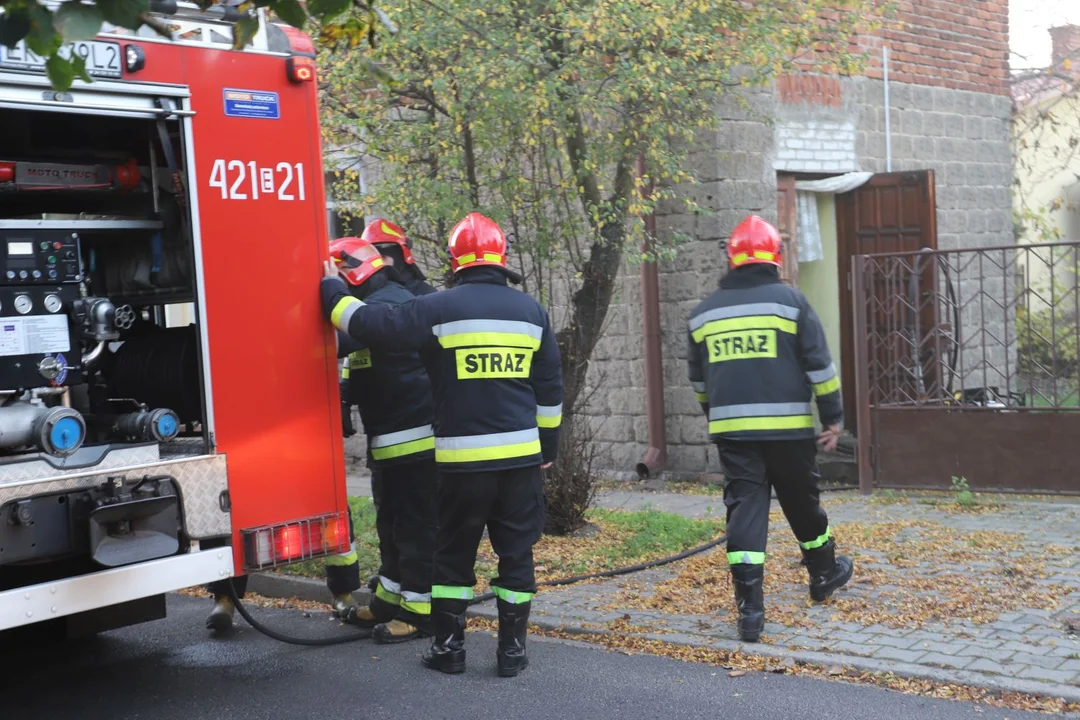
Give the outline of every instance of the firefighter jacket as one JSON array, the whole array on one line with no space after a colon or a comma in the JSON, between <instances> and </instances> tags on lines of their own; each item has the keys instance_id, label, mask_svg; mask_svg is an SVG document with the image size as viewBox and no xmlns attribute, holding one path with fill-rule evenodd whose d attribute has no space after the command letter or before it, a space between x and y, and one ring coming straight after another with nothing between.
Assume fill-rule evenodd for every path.
<instances>
[{"instance_id":1,"label":"firefighter jacket","mask_svg":"<svg viewBox=\"0 0 1080 720\"><path fill-rule=\"evenodd\" d=\"M435 446L433 423L434 403L427 373L416 351L387 350L382 348L369 348L339 332L338 355L346 358L342 373L346 404L357 405L367 438L369 464L380 465L402 464L431 459ZM397 282L388 282L365 298L364 302L372 306L393 307L413 299L414 295Z\"/></svg>"},{"instance_id":2,"label":"firefighter jacket","mask_svg":"<svg viewBox=\"0 0 1080 720\"><path fill-rule=\"evenodd\" d=\"M555 460L562 413L561 360L547 313L533 298L507 286L507 275L499 268L479 267L461 271L454 288L425 296L395 307L370 305L351 297L340 279L323 279L321 290L324 309L335 326L367 345L385 352L419 352L430 375L435 398L435 457L442 472L470 472L525 467Z\"/></svg>"},{"instance_id":3,"label":"firefighter jacket","mask_svg":"<svg viewBox=\"0 0 1080 720\"><path fill-rule=\"evenodd\" d=\"M782 284L774 267L760 265L734 270L725 277L720 288L692 311L689 321L688 363L690 380L708 418L710 439L757 440L781 440L811 438L815 435L810 399L816 398L821 422L826 425L841 424L843 413L839 379L829 352L820 320L801 292Z\"/></svg>"},{"instance_id":4,"label":"firefighter jacket","mask_svg":"<svg viewBox=\"0 0 1080 720\"><path fill-rule=\"evenodd\" d=\"M417 270L407 271L408 276L403 284L410 293L417 297L430 294L437 292L435 288L429 284L423 276Z\"/></svg>"}]
</instances>

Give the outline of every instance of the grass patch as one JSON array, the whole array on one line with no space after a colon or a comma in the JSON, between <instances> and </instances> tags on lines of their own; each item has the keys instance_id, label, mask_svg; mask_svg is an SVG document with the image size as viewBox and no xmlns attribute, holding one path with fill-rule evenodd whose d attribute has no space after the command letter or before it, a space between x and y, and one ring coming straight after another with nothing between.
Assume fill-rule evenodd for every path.
<instances>
[{"instance_id":1,"label":"grass patch","mask_svg":"<svg viewBox=\"0 0 1080 720\"><path fill-rule=\"evenodd\" d=\"M594 508L587 513L590 526L575 536L565 537L543 537L534 549L538 581L608 570L649 561L676 554L709 541L723 531L723 520L686 518L672 513L650 510L630 512ZM355 525L362 580L377 572L379 562L374 507L370 498L351 498L349 500ZM497 558L486 537L479 548L476 573L479 579L478 591L486 589L487 580L497 574ZM324 577L323 561L310 561L288 566L282 572L320 579Z\"/></svg>"}]
</instances>

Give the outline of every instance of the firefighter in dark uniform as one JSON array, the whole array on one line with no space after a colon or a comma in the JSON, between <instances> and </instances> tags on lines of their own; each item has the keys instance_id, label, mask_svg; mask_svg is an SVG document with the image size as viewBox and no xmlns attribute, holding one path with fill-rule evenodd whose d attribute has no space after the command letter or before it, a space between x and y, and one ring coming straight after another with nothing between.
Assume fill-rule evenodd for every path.
<instances>
[{"instance_id":1,"label":"firefighter in dark uniform","mask_svg":"<svg viewBox=\"0 0 1080 720\"><path fill-rule=\"evenodd\" d=\"M381 218L375 218L364 229L361 238L375 246L386 261L392 278L416 296L431 294L437 291L426 280L424 275L417 266L411 251L411 244L402 228L394 223Z\"/></svg>"},{"instance_id":2,"label":"firefighter in dark uniform","mask_svg":"<svg viewBox=\"0 0 1080 720\"><path fill-rule=\"evenodd\" d=\"M349 621L374 635L377 642L394 643L431 635L431 578L435 539L438 476L435 464L434 409L430 382L417 352L365 347L349 336L339 337L339 354L348 358L348 402L358 406L368 442L368 462L377 471L381 482L380 501L377 514L381 567L375 592L369 607L356 611ZM382 257L370 243L358 238L344 238L331 244L331 258L351 292L350 296L373 306L393 307L412 300L415 296L392 278ZM328 566L328 583L335 567Z\"/></svg>"},{"instance_id":3,"label":"firefighter in dark uniform","mask_svg":"<svg viewBox=\"0 0 1080 720\"><path fill-rule=\"evenodd\" d=\"M396 224L381 218L374 218L364 229L361 238L375 246L386 262L385 271L395 282L403 286L415 297L436 292L417 266L411 251L411 244L402 228ZM371 474L371 486L373 501L376 511L376 526L379 537L393 537L393 513L382 511L383 485L379 465L371 463L369 457L368 468ZM370 607L358 609L351 605L347 606L339 604L334 608L337 616L362 626L378 623ZM341 386L342 398L343 428L346 439L356 433L352 425L351 404L348 399L349 360L343 364ZM381 577L377 575L368 582L370 590L377 593ZM348 345L347 335L338 332L339 348Z\"/></svg>"},{"instance_id":4,"label":"firefighter in dark uniform","mask_svg":"<svg viewBox=\"0 0 1080 720\"><path fill-rule=\"evenodd\" d=\"M490 582L498 604L499 623L497 665L500 676L515 676L528 664L525 645L531 601L536 591L533 549L545 526L541 469L556 459L561 418L562 382L559 353L546 311L531 297L508 287L508 280L520 283L520 277L506 268L507 241L497 223L474 212L455 227L448 242L455 287L393 308L368 305L349 294L343 282L335 276L322 280L323 306L334 325L368 346L385 351L418 351L427 366L435 397L435 455L440 473L438 532L432 591L433 646L423 654L423 665L451 674L465 671L465 613L473 595L475 558L485 527L499 560L498 576Z\"/></svg>"},{"instance_id":5,"label":"firefighter in dark uniform","mask_svg":"<svg viewBox=\"0 0 1080 720\"><path fill-rule=\"evenodd\" d=\"M728 558L738 610L738 631L742 641L758 642L764 626L763 577L772 488L801 547L812 601L822 602L851 579L854 565L849 557L837 557L826 514L820 504L815 439L829 452L837 445L843 414L839 381L819 319L803 295L780 281L781 239L777 228L753 215L736 227L726 245L731 268L718 290L694 309L689 320L688 374L708 419L710 439L717 445L726 480L724 499L727 511ZM814 397L824 431L817 437L811 406Z\"/></svg>"}]
</instances>

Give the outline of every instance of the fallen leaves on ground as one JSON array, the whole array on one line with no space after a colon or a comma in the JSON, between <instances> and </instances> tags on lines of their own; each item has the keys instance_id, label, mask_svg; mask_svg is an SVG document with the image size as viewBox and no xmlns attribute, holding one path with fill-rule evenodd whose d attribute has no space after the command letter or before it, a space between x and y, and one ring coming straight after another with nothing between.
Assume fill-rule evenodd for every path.
<instances>
[{"instance_id":1,"label":"fallen leaves on ground","mask_svg":"<svg viewBox=\"0 0 1080 720\"><path fill-rule=\"evenodd\" d=\"M901 677L888 673L867 672L851 668L815 665L745 654L741 652L685 645L617 633L587 634L531 627L530 634L553 638L581 641L601 646L608 650L625 654L646 654L721 667L728 670L729 677L740 678L751 672L782 672L794 675L880 686L908 694L973 703L993 707L1052 714L1080 712L1080 703L1070 703L1061 699L1011 692L999 692L974 687ZM496 626L492 620L474 618L469 620L470 628L493 632Z\"/></svg>"},{"instance_id":2,"label":"fallen leaves on ground","mask_svg":"<svg viewBox=\"0 0 1080 720\"><path fill-rule=\"evenodd\" d=\"M1029 547L1018 534L987 531L963 531L929 521L902 520L889 522L839 524L832 529L842 552L853 555L857 567L851 584L828 603L831 619L868 626L878 624L894 627L919 628L930 622L966 619L979 624L993 622L1003 613L1019 609L1055 609L1071 589L1041 582L1052 573L1047 564L1068 554L1067 549L1054 546ZM684 561L674 577L648 588L628 586L609 605L608 609L650 610L683 615L708 615L727 611L727 622L733 621L734 603L728 567L724 553L712 553ZM799 552L776 526L772 535L773 546L782 546L769 555L765 584L768 620L790 627L814 627L821 619L808 615L807 577ZM778 523L780 516L775 510L770 519Z\"/></svg>"},{"instance_id":3,"label":"fallen leaves on ground","mask_svg":"<svg viewBox=\"0 0 1080 720\"><path fill-rule=\"evenodd\" d=\"M593 515L585 531L566 537L545 536L533 547L537 581L541 583L574 575L590 574L610 570L616 567L649 562L689 549L682 545L674 547L660 543L655 551L627 554L621 551L635 539L634 531L606 519L605 516L634 515L618 511L604 511L606 513ZM490 578L497 575L497 556L486 536L478 551L476 573L478 578L477 593L486 592ZM702 545L721 531L722 527L720 521L686 519L680 518L680 522L692 524L701 528L700 536Z\"/></svg>"}]
</instances>

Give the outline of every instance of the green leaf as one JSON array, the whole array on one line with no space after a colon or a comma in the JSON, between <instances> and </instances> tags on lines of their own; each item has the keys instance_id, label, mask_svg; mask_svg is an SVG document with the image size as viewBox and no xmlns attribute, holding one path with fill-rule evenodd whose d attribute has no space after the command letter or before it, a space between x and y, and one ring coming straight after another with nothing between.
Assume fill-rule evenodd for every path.
<instances>
[{"instance_id":1,"label":"green leaf","mask_svg":"<svg viewBox=\"0 0 1080 720\"><path fill-rule=\"evenodd\" d=\"M295 28L302 29L306 23L308 18L307 13L297 0L278 0L270 6L276 15L287 23Z\"/></svg>"},{"instance_id":2,"label":"green leaf","mask_svg":"<svg viewBox=\"0 0 1080 720\"><path fill-rule=\"evenodd\" d=\"M141 16L150 11L150 0L95 0L107 22L120 27L136 30L143 24Z\"/></svg>"},{"instance_id":3,"label":"green leaf","mask_svg":"<svg viewBox=\"0 0 1080 720\"><path fill-rule=\"evenodd\" d=\"M307 6L311 16L322 22L329 21L345 12L352 4L351 0L309 0Z\"/></svg>"},{"instance_id":4,"label":"green leaf","mask_svg":"<svg viewBox=\"0 0 1080 720\"><path fill-rule=\"evenodd\" d=\"M25 8L10 9L6 7L4 14L0 15L0 45L12 47L29 33L31 28L30 18Z\"/></svg>"},{"instance_id":5,"label":"green leaf","mask_svg":"<svg viewBox=\"0 0 1080 720\"><path fill-rule=\"evenodd\" d=\"M89 83L93 82L92 78L89 74L86 68L86 59L77 55L73 55L71 62L72 62L73 68L75 75L85 82Z\"/></svg>"},{"instance_id":6,"label":"green leaf","mask_svg":"<svg viewBox=\"0 0 1080 720\"><path fill-rule=\"evenodd\" d=\"M61 4L53 16L53 26L61 35L65 41L71 42L91 39L100 32L104 19L102 11L98 6L85 4L76 0L70 0Z\"/></svg>"},{"instance_id":7,"label":"green leaf","mask_svg":"<svg viewBox=\"0 0 1080 720\"><path fill-rule=\"evenodd\" d=\"M73 62L54 54L46 61L46 69L48 77L54 89L60 91L65 91L70 88L75 78L76 74L75 66Z\"/></svg>"},{"instance_id":8,"label":"green leaf","mask_svg":"<svg viewBox=\"0 0 1080 720\"><path fill-rule=\"evenodd\" d=\"M54 28L52 20L52 14L45 6L35 3L29 8L30 30L26 37L27 46L34 52L43 57L48 57L54 54L63 44L61 37Z\"/></svg>"},{"instance_id":9,"label":"green leaf","mask_svg":"<svg viewBox=\"0 0 1080 720\"><path fill-rule=\"evenodd\" d=\"M249 15L243 15L237 22L234 29L233 49L238 50L242 49L249 44L259 29L259 22L256 17Z\"/></svg>"}]
</instances>

